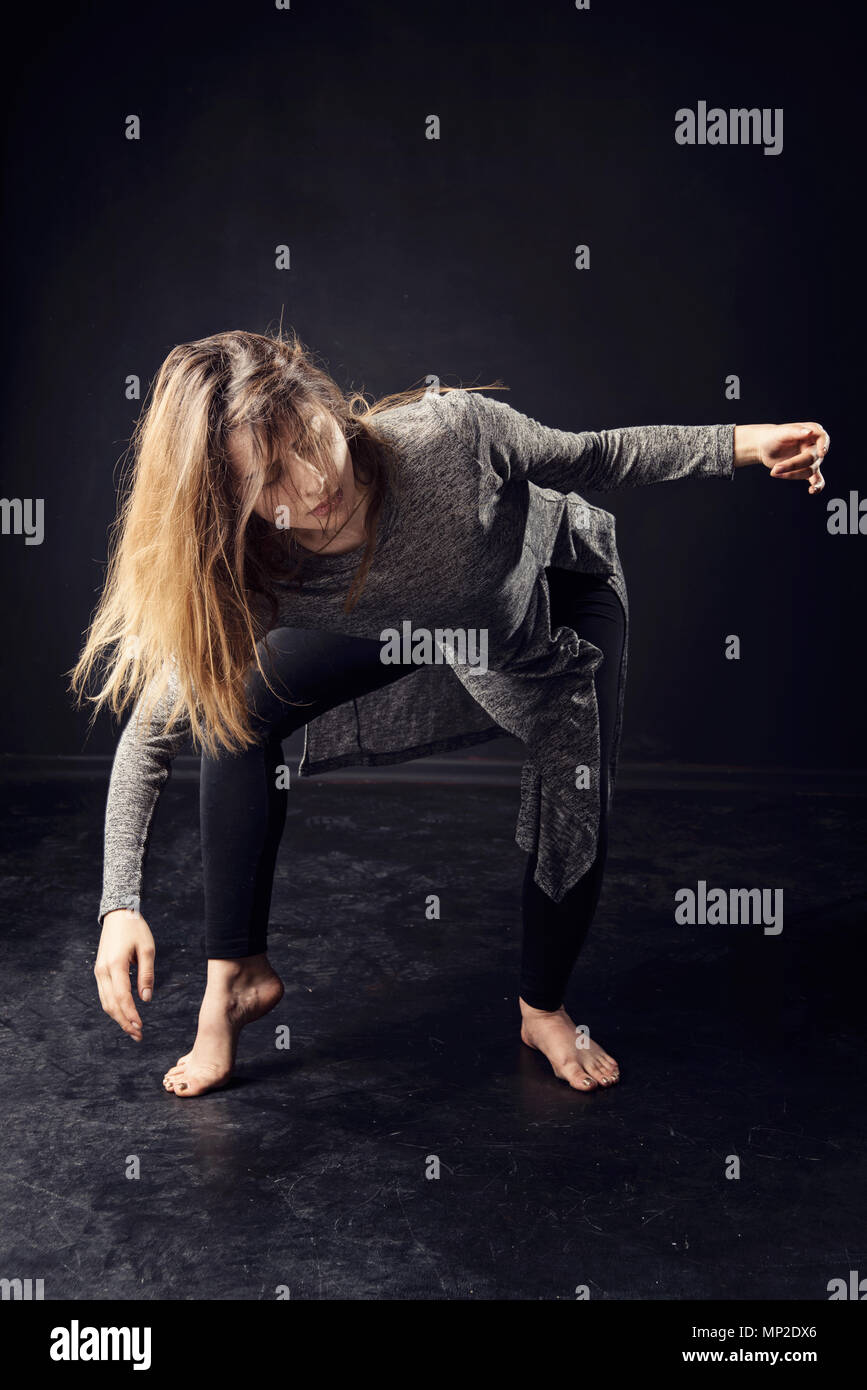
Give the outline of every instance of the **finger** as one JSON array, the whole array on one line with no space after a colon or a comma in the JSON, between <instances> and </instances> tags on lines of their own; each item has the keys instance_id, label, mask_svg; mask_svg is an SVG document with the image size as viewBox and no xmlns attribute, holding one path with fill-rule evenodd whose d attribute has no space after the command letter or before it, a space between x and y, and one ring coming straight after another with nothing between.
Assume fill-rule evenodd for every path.
<instances>
[{"instance_id":1,"label":"finger","mask_svg":"<svg viewBox=\"0 0 867 1390\"><path fill-rule=\"evenodd\" d=\"M784 480L803 480L807 479L812 480L815 476L818 465L814 463L808 466L804 466L794 471L777 472L776 470L772 470L772 476Z\"/></svg>"},{"instance_id":2,"label":"finger","mask_svg":"<svg viewBox=\"0 0 867 1390\"><path fill-rule=\"evenodd\" d=\"M115 999L110 976L107 970L99 978L99 992L104 1011L120 1026L126 1031L126 1026Z\"/></svg>"},{"instance_id":3,"label":"finger","mask_svg":"<svg viewBox=\"0 0 867 1390\"><path fill-rule=\"evenodd\" d=\"M155 952L153 948L143 948L138 951L137 960L137 985L139 996L143 1001L147 1002L151 1001L154 984L154 970Z\"/></svg>"},{"instance_id":4,"label":"finger","mask_svg":"<svg viewBox=\"0 0 867 1390\"><path fill-rule=\"evenodd\" d=\"M815 442L813 445L815 456L818 458L824 457L830 446L830 437L827 431L817 422L808 422L808 427Z\"/></svg>"},{"instance_id":5,"label":"finger","mask_svg":"<svg viewBox=\"0 0 867 1390\"><path fill-rule=\"evenodd\" d=\"M105 1012L109 1013L110 1011L107 1006L107 999L105 991L103 987L103 981L102 976L95 971L94 974L100 1002Z\"/></svg>"},{"instance_id":6,"label":"finger","mask_svg":"<svg viewBox=\"0 0 867 1390\"><path fill-rule=\"evenodd\" d=\"M823 457L827 452L830 446L830 435L819 422L810 421L808 422L797 422L796 428L808 432L817 442L817 452L819 457ZM807 442L807 433L803 437L803 442ZM783 426L788 430L789 426Z\"/></svg>"},{"instance_id":7,"label":"finger","mask_svg":"<svg viewBox=\"0 0 867 1390\"><path fill-rule=\"evenodd\" d=\"M812 422L792 422L776 426L778 440L790 440L804 443L810 436L821 432L821 427Z\"/></svg>"},{"instance_id":8,"label":"finger","mask_svg":"<svg viewBox=\"0 0 867 1390\"><path fill-rule=\"evenodd\" d=\"M821 469L817 467L813 473L808 493L812 494L823 490L825 485L825 480L821 472Z\"/></svg>"},{"instance_id":9,"label":"finger","mask_svg":"<svg viewBox=\"0 0 867 1390\"><path fill-rule=\"evenodd\" d=\"M128 967L117 965L111 968L111 985L120 1016L118 1020L128 1033L134 1036L141 1032L142 1024L133 1000Z\"/></svg>"},{"instance_id":10,"label":"finger","mask_svg":"<svg viewBox=\"0 0 867 1390\"><path fill-rule=\"evenodd\" d=\"M774 464L770 470L772 476L784 476L813 465L817 463L815 453L811 448L801 452L792 458Z\"/></svg>"}]
</instances>

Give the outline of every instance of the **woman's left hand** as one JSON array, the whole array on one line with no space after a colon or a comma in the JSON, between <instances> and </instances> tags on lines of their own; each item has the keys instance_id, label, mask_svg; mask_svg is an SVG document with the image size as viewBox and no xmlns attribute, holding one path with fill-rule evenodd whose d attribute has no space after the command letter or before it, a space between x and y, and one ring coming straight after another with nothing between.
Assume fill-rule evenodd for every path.
<instances>
[{"instance_id":1,"label":"woman's left hand","mask_svg":"<svg viewBox=\"0 0 867 1390\"><path fill-rule=\"evenodd\" d=\"M755 458L770 470L772 477L790 480L809 479L809 494L822 491L826 483L820 468L830 445L829 435L819 423L812 421L753 427L756 433L753 443Z\"/></svg>"}]
</instances>

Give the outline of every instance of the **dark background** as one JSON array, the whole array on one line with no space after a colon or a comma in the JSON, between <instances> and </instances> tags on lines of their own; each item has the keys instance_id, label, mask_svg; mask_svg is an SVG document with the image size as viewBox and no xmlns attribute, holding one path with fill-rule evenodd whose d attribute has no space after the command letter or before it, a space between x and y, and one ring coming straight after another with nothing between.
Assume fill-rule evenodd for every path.
<instances>
[{"instance_id":1,"label":"dark background","mask_svg":"<svg viewBox=\"0 0 867 1390\"><path fill-rule=\"evenodd\" d=\"M41 5L7 31L4 442L0 496L46 498L45 544L0 536L5 601L0 704L3 1019L0 1277L45 1278L46 1300L269 1300L285 1285L293 1299L573 1300L580 1284L600 1303L654 1301L654 1338L619 1336L615 1354L660 1358L657 1308L691 1300L677 1362L692 1326L811 1325L833 1279L863 1278L864 1029L865 835L861 582L867 537L827 535L827 500L862 487L862 51L843 5L614 3L341 4L236 0L234 4ZM518 765L491 755L378 769L350 769L296 783L276 871L269 951L289 984L280 1011L246 1034L233 1085L194 1105L163 1093L159 1078L189 1047L203 961L198 785L192 759L159 805L145 878L146 912L157 942L157 990L139 1049L99 1010L93 982L102 820L115 727L73 709L65 684L101 583L118 470L139 407L123 397L129 373L148 384L172 345L230 327L273 329L283 316L345 385L385 394L435 374L448 384L507 381L516 408L560 428L817 418L833 437L824 496L746 469L732 482L688 481L592 498L615 511L634 615L624 743L605 889L567 1004L623 1066L623 1085L579 1096L519 1040L516 996L523 862L514 841ZM785 931L673 922L673 893L698 881L784 890ZM674 112L708 105L784 108L784 149L676 146ZM276 1019L291 1023L291 1052L274 1049ZM428 1154L443 1155L443 1182L423 1178ZM573 269L574 245L591 244L591 271ZM724 660L726 634L742 636L742 661ZM127 114L141 114L142 142L123 138ZM274 246L291 246L292 271L274 269ZM715 1314L707 1299L737 1301L746 1314ZM442 920L424 916L427 892L442 894ZM726 374L740 374L742 400L724 400ZM839 1344L835 1333L816 1339L822 1366ZM729 1155L743 1157L743 1181L723 1178ZM126 1181L128 1154L142 1155L142 1182ZM443 122L439 142L424 139L429 113ZM755 1300L799 1301L786 1317Z\"/></svg>"},{"instance_id":2,"label":"dark background","mask_svg":"<svg viewBox=\"0 0 867 1390\"><path fill-rule=\"evenodd\" d=\"M380 395L436 374L449 385L506 381L510 404L546 423L573 430L662 422L820 420L833 438L825 494L809 498L806 483L773 482L762 468L737 473L734 484L694 481L592 497L615 512L634 616L623 757L831 768L864 767L861 592L866 538L827 534L826 504L861 484L860 153L857 49L843 5L601 3L582 13L568 3L324 4L294 0L290 11L239 3L48 6L27 14L7 72L6 352L2 496L45 498L45 543L0 537L5 597L0 753L110 754L117 732L103 716L88 739L86 713L73 710L62 673L73 664L101 582L120 462L140 404L124 399L126 375L139 374L143 392L172 345L234 326L264 332L284 318L320 356L339 383ZM707 105L784 107L784 152L767 157L760 147L680 147L674 141L674 110ZM573 269L575 244L591 245L591 271ZM741 661L724 660L726 634L742 637ZM141 142L124 139L127 114L142 116ZM726 374L740 375L741 401L723 399ZM291 246L292 270L274 269L276 244ZM441 117L440 141L424 138L428 114Z\"/></svg>"}]
</instances>

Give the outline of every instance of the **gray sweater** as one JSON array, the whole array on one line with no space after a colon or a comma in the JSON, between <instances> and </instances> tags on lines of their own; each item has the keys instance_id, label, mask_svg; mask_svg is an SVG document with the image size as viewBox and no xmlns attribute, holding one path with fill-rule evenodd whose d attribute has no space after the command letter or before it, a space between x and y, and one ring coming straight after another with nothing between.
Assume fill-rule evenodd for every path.
<instances>
[{"instance_id":1,"label":"gray sweater","mask_svg":"<svg viewBox=\"0 0 867 1390\"><path fill-rule=\"evenodd\" d=\"M652 426L574 433L546 427L497 399L461 390L440 396L432 393L375 417L376 427L398 446L401 486L384 504L374 561L360 601L350 615L341 608L359 553L309 556L302 593L281 589L278 625L317 628L381 640L384 631L467 631L487 635L486 662L471 645L465 665L440 655L399 681L337 707L307 724L299 775L308 776L352 764L383 765L472 744L507 732L526 744L516 836L520 848L538 855L536 882L557 902L593 862L599 817L599 733L593 674L603 655L569 628L551 629L546 565L604 576L629 615L612 514L586 502L576 489L601 490L688 477L733 478L734 425ZM181 722L165 735L159 706L145 731L136 705L118 743L107 800L103 891L98 920L114 907L140 907L143 862L155 804L190 729ZM624 649L609 786L613 788L620 741L626 661Z\"/></svg>"}]
</instances>

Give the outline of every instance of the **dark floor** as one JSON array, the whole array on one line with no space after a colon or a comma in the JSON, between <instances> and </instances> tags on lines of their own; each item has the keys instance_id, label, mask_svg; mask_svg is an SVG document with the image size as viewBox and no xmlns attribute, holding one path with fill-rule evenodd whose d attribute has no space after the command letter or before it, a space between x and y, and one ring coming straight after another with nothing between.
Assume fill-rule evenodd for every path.
<instances>
[{"instance_id":1,"label":"dark floor","mask_svg":"<svg viewBox=\"0 0 867 1390\"><path fill-rule=\"evenodd\" d=\"M387 780L327 777L294 783L276 893L272 958L288 983L281 1007L244 1035L236 1083L211 1097L187 1102L163 1092L161 1075L191 1043L202 977L196 781L180 771L164 794L149 852L145 914L158 940L156 1002L144 1008L145 1042L136 1047L101 1013L93 981L105 780L72 769L38 783L19 769L6 773L4 832L2 1247L0 1277L45 1278L45 1298L273 1299L280 1284L296 1299L573 1299L580 1284L596 1299L827 1299L827 1281L867 1267L864 1215L864 953L867 799L860 779L765 778L711 772L621 778L607 884L595 929L572 982L571 1010L621 1062L621 1085L585 1096L570 1090L518 1041L516 989L522 856L512 840L518 799L513 766L486 760L476 782L426 763ZM771 937L758 926L676 926L673 893L701 878L711 886L784 888L784 931ZM425 919L426 895L440 895L441 921ZM276 1026L290 1026L291 1050L275 1049ZM725 1178L730 1154L740 1158L740 1180ZM424 1176L433 1154L442 1166L438 1181ZM137 1181L124 1175L132 1154L141 1160Z\"/></svg>"}]
</instances>

